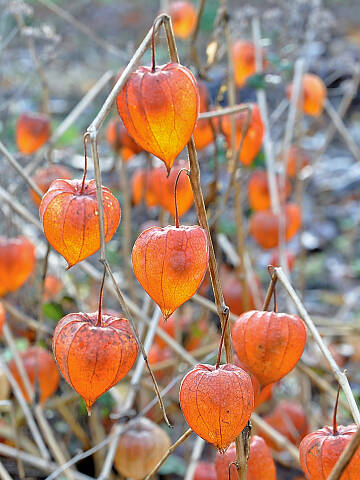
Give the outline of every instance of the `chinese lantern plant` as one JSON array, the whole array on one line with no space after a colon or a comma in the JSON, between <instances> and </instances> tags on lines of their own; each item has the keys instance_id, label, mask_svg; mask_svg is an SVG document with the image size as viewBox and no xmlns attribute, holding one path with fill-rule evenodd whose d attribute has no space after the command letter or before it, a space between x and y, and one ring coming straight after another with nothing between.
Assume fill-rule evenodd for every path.
<instances>
[{"instance_id":1,"label":"chinese lantern plant","mask_svg":"<svg viewBox=\"0 0 360 480\"><path fill-rule=\"evenodd\" d=\"M254 393L250 376L238 366L228 363L220 366L222 349L228 318L227 316L220 342L216 365L199 364L186 374L180 385L180 405L186 421L191 429L199 436L216 447L219 452L225 452L227 448L243 430L249 419L254 407Z\"/></svg>"},{"instance_id":2,"label":"chinese lantern plant","mask_svg":"<svg viewBox=\"0 0 360 480\"><path fill-rule=\"evenodd\" d=\"M303 74L302 83L302 89L300 98L299 103L299 108L301 108L305 114L312 116L317 116L321 115L327 96L327 90L325 85L323 81L319 76L309 73ZM292 87L292 83L287 89L287 94L289 99L291 98L293 85Z\"/></svg>"},{"instance_id":3,"label":"chinese lantern plant","mask_svg":"<svg viewBox=\"0 0 360 480\"><path fill-rule=\"evenodd\" d=\"M140 480L150 473L170 447L170 438L166 432L152 421L146 418L139 418L131 421L125 426L125 430L120 437L114 459L115 468L122 476L136 480Z\"/></svg>"},{"instance_id":4,"label":"chinese lantern plant","mask_svg":"<svg viewBox=\"0 0 360 480\"><path fill-rule=\"evenodd\" d=\"M234 66L235 82L238 87L243 87L246 83L247 79L254 74L255 74L256 70L255 53L255 48L254 44L243 40L237 40L233 45L232 49L232 53ZM267 67L267 62L263 51L262 54L263 68Z\"/></svg>"},{"instance_id":5,"label":"chinese lantern plant","mask_svg":"<svg viewBox=\"0 0 360 480\"><path fill-rule=\"evenodd\" d=\"M100 247L99 215L97 203L95 180L86 181L87 166L86 151L84 174L82 181L61 179L54 181L47 192L43 197L39 209L41 222L43 226L45 236L52 247L62 255L68 263L69 268L96 252ZM102 186L104 218L105 241L109 242L113 236L119 224L121 215L120 205L108 188Z\"/></svg>"},{"instance_id":6,"label":"chinese lantern plant","mask_svg":"<svg viewBox=\"0 0 360 480\"><path fill-rule=\"evenodd\" d=\"M195 294L203 279L208 265L209 251L208 239L205 230L198 226L180 226L176 200L176 186L175 188L175 226L159 227L152 227L142 232L137 239L132 250L132 261L134 273L138 281L151 298L157 303L166 319L180 306ZM183 170L178 171L177 180Z\"/></svg>"},{"instance_id":7,"label":"chinese lantern plant","mask_svg":"<svg viewBox=\"0 0 360 480\"><path fill-rule=\"evenodd\" d=\"M72 175L70 171L66 168L60 165L51 164L46 168L41 169L36 172L32 179L42 192L45 193L49 188L52 182L58 179L72 179ZM41 199L36 192L31 189L29 189L31 198L35 204L39 207Z\"/></svg>"},{"instance_id":8,"label":"chinese lantern plant","mask_svg":"<svg viewBox=\"0 0 360 480\"><path fill-rule=\"evenodd\" d=\"M196 81L192 73L185 67L176 63L169 63L156 68L155 61L155 28L152 39L152 67L142 66L132 73L124 87L120 92L117 98L117 106L119 114L127 130L136 143L144 149L161 159L169 172L176 158L184 148L190 139L196 124L199 108L199 96Z\"/></svg>"},{"instance_id":9,"label":"chinese lantern plant","mask_svg":"<svg viewBox=\"0 0 360 480\"><path fill-rule=\"evenodd\" d=\"M249 224L249 233L263 249L269 249L278 246L279 242L279 217L271 210L262 210L256 212L251 216ZM284 208L285 218L285 240L289 241L297 234L301 227L301 208L297 205L288 203Z\"/></svg>"},{"instance_id":10,"label":"chinese lantern plant","mask_svg":"<svg viewBox=\"0 0 360 480\"><path fill-rule=\"evenodd\" d=\"M182 39L185 39L189 37L193 31L196 23L197 14L194 5L190 1L186 1L178 0L180 1L175 1L170 4L170 15L172 20L174 35Z\"/></svg>"},{"instance_id":11,"label":"chinese lantern plant","mask_svg":"<svg viewBox=\"0 0 360 480\"><path fill-rule=\"evenodd\" d=\"M305 412L301 405L293 401L282 400L284 401L279 402L273 412L264 417L264 421L274 428L284 436L292 443L297 446L299 445L301 441L308 432L308 424ZM264 438L269 447L277 451L281 450L272 439L268 437L266 433L259 429L258 433Z\"/></svg>"},{"instance_id":12,"label":"chinese lantern plant","mask_svg":"<svg viewBox=\"0 0 360 480\"><path fill-rule=\"evenodd\" d=\"M337 416L338 399L340 390L340 386L335 404L332 427L328 426L308 434L302 440L299 447L300 455L300 462L307 480L326 480L332 471L339 458L357 430L355 423L348 426L337 425L336 414ZM350 462L343 472L341 478L352 480L360 479L360 447L358 447L353 456Z\"/></svg>"},{"instance_id":13,"label":"chinese lantern plant","mask_svg":"<svg viewBox=\"0 0 360 480\"><path fill-rule=\"evenodd\" d=\"M3 327L5 323L6 317L6 312L1 302L0 303L0 336L2 335Z\"/></svg>"},{"instance_id":14,"label":"chinese lantern plant","mask_svg":"<svg viewBox=\"0 0 360 480\"><path fill-rule=\"evenodd\" d=\"M294 368L303 353L306 341L306 329L302 320L298 317L290 314L254 310L242 314L235 323L232 330L234 349L239 359L257 378L263 387L282 378Z\"/></svg>"},{"instance_id":15,"label":"chinese lantern plant","mask_svg":"<svg viewBox=\"0 0 360 480\"><path fill-rule=\"evenodd\" d=\"M266 210L271 208L271 199L268 181L268 176L266 170L257 170L252 173L249 179L248 188L248 197L249 205L251 209L257 211L262 210ZM290 182L287 178L285 184L285 189L282 191L280 187L280 179L277 179L277 185L279 196L280 201L284 201L290 196L291 190L291 186Z\"/></svg>"},{"instance_id":16,"label":"chinese lantern plant","mask_svg":"<svg viewBox=\"0 0 360 480\"><path fill-rule=\"evenodd\" d=\"M109 123L107 128L106 137L108 142L114 151L121 154L124 161L127 162L134 156L141 152L142 148L138 145L136 143L129 134L122 122L118 119L113 118Z\"/></svg>"},{"instance_id":17,"label":"chinese lantern plant","mask_svg":"<svg viewBox=\"0 0 360 480\"><path fill-rule=\"evenodd\" d=\"M243 132L247 121L248 115L251 115L238 159L243 165L248 166L252 164L262 145L264 134L264 126L261 118L259 109L257 105L253 103L252 108L252 112L242 111L235 115L236 131L236 149L239 150L241 143ZM231 148L231 121L230 116L226 115L221 119L221 128L227 142L228 148Z\"/></svg>"},{"instance_id":18,"label":"chinese lantern plant","mask_svg":"<svg viewBox=\"0 0 360 480\"><path fill-rule=\"evenodd\" d=\"M49 351L39 346L33 346L20 353L20 357L24 367L25 371L28 376L30 384L34 390L35 387L39 388L40 398L39 397L40 403L45 403L47 399L51 397L56 391L58 387L60 379L57 367L53 357ZM9 366L11 372L18 384L26 400L29 402L30 400L28 393L23 383L14 359L12 359Z\"/></svg>"},{"instance_id":19,"label":"chinese lantern plant","mask_svg":"<svg viewBox=\"0 0 360 480\"><path fill-rule=\"evenodd\" d=\"M25 283L34 269L35 261L35 247L26 237L22 236L11 238L7 238L0 236L0 296L6 295L7 293L16 291L18 289Z\"/></svg>"},{"instance_id":20,"label":"chinese lantern plant","mask_svg":"<svg viewBox=\"0 0 360 480\"><path fill-rule=\"evenodd\" d=\"M25 155L29 155L35 152L46 143L50 136L51 130L49 117L45 115L37 113L24 113L17 119L16 130L16 140L17 146L20 152Z\"/></svg>"},{"instance_id":21,"label":"chinese lantern plant","mask_svg":"<svg viewBox=\"0 0 360 480\"><path fill-rule=\"evenodd\" d=\"M117 315L107 315L102 312L102 297L105 275L101 287L98 311L93 313L72 313L63 317L55 328L52 345L54 354L59 368L66 381L84 399L89 415L93 404L98 398L121 380L131 369L136 359L138 351L137 342L133 334L128 320Z\"/></svg>"},{"instance_id":22,"label":"chinese lantern plant","mask_svg":"<svg viewBox=\"0 0 360 480\"><path fill-rule=\"evenodd\" d=\"M250 441L250 447L247 468L247 480L258 480L262 479L271 480L276 480L276 467L269 448L261 437L254 435ZM224 454L217 452L215 460L215 467L217 476L217 480L238 480L238 472L235 464L236 460L236 448L234 442Z\"/></svg>"}]
</instances>

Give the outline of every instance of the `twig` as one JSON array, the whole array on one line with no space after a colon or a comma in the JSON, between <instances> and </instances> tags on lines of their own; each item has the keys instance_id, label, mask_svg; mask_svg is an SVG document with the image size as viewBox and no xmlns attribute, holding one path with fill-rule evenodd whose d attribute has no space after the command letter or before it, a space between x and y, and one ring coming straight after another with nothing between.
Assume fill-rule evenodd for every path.
<instances>
[{"instance_id":1,"label":"twig","mask_svg":"<svg viewBox=\"0 0 360 480\"><path fill-rule=\"evenodd\" d=\"M339 480L348 465L359 447L360 443L360 429L358 428L356 432L352 437L350 441L342 453L335 465L328 478L328 480Z\"/></svg>"},{"instance_id":2,"label":"twig","mask_svg":"<svg viewBox=\"0 0 360 480\"><path fill-rule=\"evenodd\" d=\"M200 74L201 71L200 64L197 47L196 43L198 35L200 28L200 23L203 12L205 6L206 0L201 0L198 6L197 13L196 23L190 40L190 52L192 60L197 69Z\"/></svg>"},{"instance_id":3,"label":"twig","mask_svg":"<svg viewBox=\"0 0 360 480\"><path fill-rule=\"evenodd\" d=\"M13 480L9 473L8 472L5 468L2 462L0 460L0 476L1 480Z\"/></svg>"},{"instance_id":4,"label":"twig","mask_svg":"<svg viewBox=\"0 0 360 480\"><path fill-rule=\"evenodd\" d=\"M14 448L7 445L3 443L0 443L0 454L4 456L16 459L19 458L25 463L26 463L42 470L48 472L54 471L59 468L57 464L45 459L30 454ZM73 471L74 478L77 480L95 480L94 478L76 471Z\"/></svg>"},{"instance_id":5,"label":"twig","mask_svg":"<svg viewBox=\"0 0 360 480\"><path fill-rule=\"evenodd\" d=\"M168 450L162 458L154 468L144 479L145 480L150 480L157 473L159 469L170 455L174 452L176 448L184 442L193 432L191 429L188 429L174 444L170 446Z\"/></svg>"},{"instance_id":6,"label":"twig","mask_svg":"<svg viewBox=\"0 0 360 480\"><path fill-rule=\"evenodd\" d=\"M354 70L354 74L351 86L343 97L337 111L339 118L343 118L351 104L352 101L356 94L357 93L360 81L360 65L356 63ZM323 144L320 148L316 153L316 157L313 162L322 157L335 134L336 130L336 126L332 122L325 133L325 139Z\"/></svg>"},{"instance_id":7,"label":"twig","mask_svg":"<svg viewBox=\"0 0 360 480\"><path fill-rule=\"evenodd\" d=\"M195 441L190 459L184 480L193 480L193 477L197 466L198 460L199 460L201 456L206 443L201 437L197 437Z\"/></svg>"},{"instance_id":8,"label":"twig","mask_svg":"<svg viewBox=\"0 0 360 480\"><path fill-rule=\"evenodd\" d=\"M84 34L90 38L96 43L106 50L115 55L123 59L124 57L124 53L116 47L112 45L100 37L89 27L75 18L65 10L58 5L48 0L37 0L37 1L62 18Z\"/></svg>"},{"instance_id":9,"label":"twig","mask_svg":"<svg viewBox=\"0 0 360 480\"><path fill-rule=\"evenodd\" d=\"M360 161L360 150L358 146L353 139L349 133L343 121L328 99L326 99L324 105L326 111L336 128L342 137L345 143L350 151L354 156L355 160Z\"/></svg>"},{"instance_id":10,"label":"twig","mask_svg":"<svg viewBox=\"0 0 360 480\"><path fill-rule=\"evenodd\" d=\"M286 449L299 466L299 456L298 449L284 436L266 422L258 415L254 412L251 417L252 422L255 427L261 430L268 435L271 440L279 447L283 449Z\"/></svg>"},{"instance_id":11,"label":"twig","mask_svg":"<svg viewBox=\"0 0 360 480\"><path fill-rule=\"evenodd\" d=\"M43 196L43 193L35 183L24 171L24 169L11 154L6 148L0 140L0 150L8 161L14 168L17 172L28 184L35 192L40 198Z\"/></svg>"},{"instance_id":12,"label":"twig","mask_svg":"<svg viewBox=\"0 0 360 480\"><path fill-rule=\"evenodd\" d=\"M41 405L37 404L34 408L34 413L41 430L48 445L50 449L53 454L55 459L60 465L65 464L66 460L64 453L60 450L59 444L55 438L52 430L45 416ZM64 474L68 480L73 480L74 476L72 472L67 469L64 470Z\"/></svg>"},{"instance_id":13,"label":"twig","mask_svg":"<svg viewBox=\"0 0 360 480\"><path fill-rule=\"evenodd\" d=\"M49 453L44 443L38 428L33 417L31 412L21 391L16 381L10 371L6 363L0 358L0 367L3 371L8 379L11 385L13 391L23 411L28 425L32 435L43 458L48 460L50 457Z\"/></svg>"},{"instance_id":14,"label":"twig","mask_svg":"<svg viewBox=\"0 0 360 480\"><path fill-rule=\"evenodd\" d=\"M268 116L266 96L264 89L257 89L257 99L262 120L265 128L264 141L265 157L268 176L269 188L271 199L271 203L272 209L275 214L279 214L280 210L280 205L274 166L275 162L273 145L271 140L270 131L270 126ZM252 21L252 29L253 39L255 46L255 51L256 73L261 74L263 70L263 64L261 48L261 42L260 23L258 18L254 17Z\"/></svg>"},{"instance_id":15,"label":"twig","mask_svg":"<svg viewBox=\"0 0 360 480\"><path fill-rule=\"evenodd\" d=\"M297 308L302 318L312 334L314 339L328 363L335 377L342 388L349 405L352 415L356 424L360 427L360 414L346 375L342 372L340 370L332 355L324 343L316 327L304 306L281 268L280 267L274 269L277 276Z\"/></svg>"},{"instance_id":16,"label":"twig","mask_svg":"<svg viewBox=\"0 0 360 480\"><path fill-rule=\"evenodd\" d=\"M43 332L52 335L54 330L46 325L39 325L37 321L17 309L7 300L2 297L1 302L6 311L17 320L23 323L30 328L36 331L39 329Z\"/></svg>"}]
</instances>

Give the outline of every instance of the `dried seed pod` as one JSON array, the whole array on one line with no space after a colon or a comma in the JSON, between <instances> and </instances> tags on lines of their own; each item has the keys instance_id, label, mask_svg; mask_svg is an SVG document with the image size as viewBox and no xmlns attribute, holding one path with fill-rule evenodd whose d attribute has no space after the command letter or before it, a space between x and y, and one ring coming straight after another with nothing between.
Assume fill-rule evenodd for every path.
<instances>
[{"instance_id":1,"label":"dried seed pod","mask_svg":"<svg viewBox=\"0 0 360 480\"><path fill-rule=\"evenodd\" d=\"M35 247L27 238L22 236L8 239L0 236L0 297L10 292L14 292L24 284L34 269L35 261Z\"/></svg>"},{"instance_id":2,"label":"dried seed pod","mask_svg":"<svg viewBox=\"0 0 360 480\"><path fill-rule=\"evenodd\" d=\"M126 84L117 97L117 107L124 124L129 133L139 146L163 160L169 172L176 158L184 148L190 139L196 123L199 109L199 96L196 81L189 69L177 63L170 63L153 69L149 67L140 67L131 74Z\"/></svg>"},{"instance_id":3,"label":"dried seed pod","mask_svg":"<svg viewBox=\"0 0 360 480\"><path fill-rule=\"evenodd\" d=\"M176 309L195 294L203 279L208 265L209 250L207 236L205 230L198 226L168 226L164 228L153 227L142 232L135 242L132 252L132 260L134 273L142 287L159 306L166 320Z\"/></svg>"},{"instance_id":4,"label":"dried seed pod","mask_svg":"<svg viewBox=\"0 0 360 480\"><path fill-rule=\"evenodd\" d=\"M89 314L85 313L78 313L66 315L55 328L53 340L53 351L60 370L65 379L74 390L82 396L89 412L96 399L120 381L130 370L136 359L138 351L138 346L127 319L115 316L102 314L100 320L98 312Z\"/></svg>"},{"instance_id":5,"label":"dried seed pod","mask_svg":"<svg viewBox=\"0 0 360 480\"><path fill-rule=\"evenodd\" d=\"M36 113L24 113L17 119L16 130L16 141L19 151L25 155L29 155L35 152L46 143L50 136L51 130L49 117L45 115Z\"/></svg>"},{"instance_id":6,"label":"dried seed pod","mask_svg":"<svg viewBox=\"0 0 360 480\"><path fill-rule=\"evenodd\" d=\"M68 269L72 266L96 252L100 247L100 238L98 212L95 180L85 181L82 188L82 182L78 180L65 180L61 179L54 181L40 203L40 218L43 225L45 236L54 249L58 251L68 262ZM121 211L118 201L111 193L109 189L102 186L104 215L105 241L110 241L114 234L120 221Z\"/></svg>"},{"instance_id":7,"label":"dried seed pod","mask_svg":"<svg viewBox=\"0 0 360 480\"><path fill-rule=\"evenodd\" d=\"M140 480L150 473L166 452L171 444L170 439L166 432L153 422L146 418L140 418L133 420L126 425L126 430L120 437L114 459L115 467L118 472L125 477L135 480Z\"/></svg>"},{"instance_id":8,"label":"dried seed pod","mask_svg":"<svg viewBox=\"0 0 360 480\"><path fill-rule=\"evenodd\" d=\"M202 438L215 446L222 453L241 432L249 420L254 407L254 394L250 377L245 371L235 365L229 364L222 365L217 368L211 365L199 364L183 378L180 388L180 405L185 418L189 426Z\"/></svg>"},{"instance_id":9,"label":"dried seed pod","mask_svg":"<svg viewBox=\"0 0 360 480\"><path fill-rule=\"evenodd\" d=\"M232 332L234 348L239 359L257 378L263 386L276 381L283 377L293 369L303 353L306 341L306 329L302 320L298 316L288 314L254 310L242 314L235 323Z\"/></svg>"},{"instance_id":10,"label":"dried seed pod","mask_svg":"<svg viewBox=\"0 0 360 480\"><path fill-rule=\"evenodd\" d=\"M59 384L60 378L55 361L51 353L43 348L38 346L33 346L20 353L20 356L32 387L36 385L39 389L40 395L40 403L45 403L47 399L55 393ZM26 400L29 401L29 397L21 378L14 359L9 364L10 370L18 384Z\"/></svg>"}]
</instances>

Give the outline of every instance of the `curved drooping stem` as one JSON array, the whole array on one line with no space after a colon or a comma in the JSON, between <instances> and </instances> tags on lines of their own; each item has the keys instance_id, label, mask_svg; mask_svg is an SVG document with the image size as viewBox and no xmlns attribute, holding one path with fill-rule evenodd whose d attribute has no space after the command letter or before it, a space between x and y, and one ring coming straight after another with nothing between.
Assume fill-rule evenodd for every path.
<instances>
[{"instance_id":1,"label":"curved drooping stem","mask_svg":"<svg viewBox=\"0 0 360 480\"><path fill-rule=\"evenodd\" d=\"M163 22L164 14L160 14L162 15L157 16L154 21L152 31L151 43L152 51L152 62L151 73L155 73L156 68L155 55L156 54L155 47L155 34L160 23Z\"/></svg>"},{"instance_id":2,"label":"curved drooping stem","mask_svg":"<svg viewBox=\"0 0 360 480\"><path fill-rule=\"evenodd\" d=\"M86 143L87 139L89 136L90 135L89 132L86 132L83 137L84 153L84 161L85 159L84 172L82 182L81 191L80 189L80 194L83 194L84 190L85 183L87 172L87 150Z\"/></svg>"},{"instance_id":3,"label":"curved drooping stem","mask_svg":"<svg viewBox=\"0 0 360 480\"><path fill-rule=\"evenodd\" d=\"M175 183L174 190L174 194L175 210L176 214L175 218L175 222L176 228L179 228L179 217L178 213L177 196L177 187L179 179L180 176L183 171L186 171L188 176L190 173L189 169L183 168L178 172L177 177Z\"/></svg>"},{"instance_id":4,"label":"curved drooping stem","mask_svg":"<svg viewBox=\"0 0 360 480\"><path fill-rule=\"evenodd\" d=\"M96 327L101 327L102 325L102 307L103 293L105 280L106 274L106 269L104 266L104 270L101 284L99 296L98 313L98 319L96 325Z\"/></svg>"},{"instance_id":5,"label":"curved drooping stem","mask_svg":"<svg viewBox=\"0 0 360 480\"><path fill-rule=\"evenodd\" d=\"M224 309L224 313L226 316L226 318L224 326L222 329L222 333L221 338L219 344L218 354L215 368L218 369L220 364L224 339L227 328L229 317L230 312L229 307L226 306Z\"/></svg>"},{"instance_id":6,"label":"curved drooping stem","mask_svg":"<svg viewBox=\"0 0 360 480\"><path fill-rule=\"evenodd\" d=\"M338 435L337 420L337 412L339 400L340 391L341 387L339 383L337 393L336 400L334 408L333 419L333 434L334 436Z\"/></svg>"}]
</instances>

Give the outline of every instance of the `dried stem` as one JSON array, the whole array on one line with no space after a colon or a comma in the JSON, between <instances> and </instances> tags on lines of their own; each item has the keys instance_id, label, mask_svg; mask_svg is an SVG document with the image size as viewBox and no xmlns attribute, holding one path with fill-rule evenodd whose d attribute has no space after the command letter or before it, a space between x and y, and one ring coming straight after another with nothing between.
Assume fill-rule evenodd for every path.
<instances>
[{"instance_id":1,"label":"dried stem","mask_svg":"<svg viewBox=\"0 0 360 480\"><path fill-rule=\"evenodd\" d=\"M357 426L360 426L360 414L346 375L342 372L340 370L332 355L324 343L314 323L288 279L280 267L274 269L275 273L289 295L298 310L300 315L310 331L314 339L328 363L335 377L342 388L349 405L352 415Z\"/></svg>"},{"instance_id":2,"label":"dried stem","mask_svg":"<svg viewBox=\"0 0 360 480\"><path fill-rule=\"evenodd\" d=\"M103 294L104 286L106 275L106 268L104 267L103 275L101 283L99 296L98 311L98 319L96 325L96 327L101 327L103 326L102 319L102 308Z\"/></svg>"},{"instance_id":3,"label":"dried stem","mask_svg":"<svg viewBox=\"0 0 360 480\"><path fill-rule=\"evenodd\" d=\"M172 445L171 446L151 472L143 479L145 480L149 480L154 477L154 476L158 471L159 469L170 455L175 451L177 447L181 445L193 432L191 429L189 429Z\"/></svg>"},{"instance_id":4,"label":"dried stem","mask_svg":"<svg viewBox=\"0 0 360 480\"><path fill-rule=\"evenodd\" d=\"M275 289L278 278L276 274L274 272L274 267L273 267L269 265L268 269L271 279L266 296L264 302L263 309L265 312L268 308L272 297L275 293ZM274 302L275 304L275 300L274 298Z\"/></svg>"},{"instance_id":5,"label":"dried stem","mask_svg":"<svg viewBox=\"0 0 360 480\"><path fill-rule=\"evenodd\" d=\"M225 332L226 334L228 323L230 310L227 306L226 319L225 324L223 330L222 328L222 333L221 338L219 343L217 359L216 363L215 368L218 369L220 365L222 352L224 340Z\"/></svg>"},{"instance_id":6,"label":"dried stem","mask_svg":"<svg viewBox=\"0 0 360 480\"><path fill-rule=\"evenodd\" d=\"M89 139L89 134L90 133L86 132L83 137L84 155L84 170L81 188L80 192L81 196L84 192L85 183L86 179L88 162L87 159L87 147L86 142L88 137Z\"/></svg>"},{"instance_id":7,"label":"dried stem","mask_svg":"<svg viewBox=\"0 0 360 480\"><path fill-rule=\"evenodd\" d=\"M178 206L177 201L177 189L178 183L180 176L183 171L186 171L189 176L189 172L190 173L188 169L184 168L183 168L178 172L177 177L175 183L174 190L175 213L176 212L175 218L175 222L176 228L179 228L180 224L179 223Z\"/></svg>"}]
</instances>

